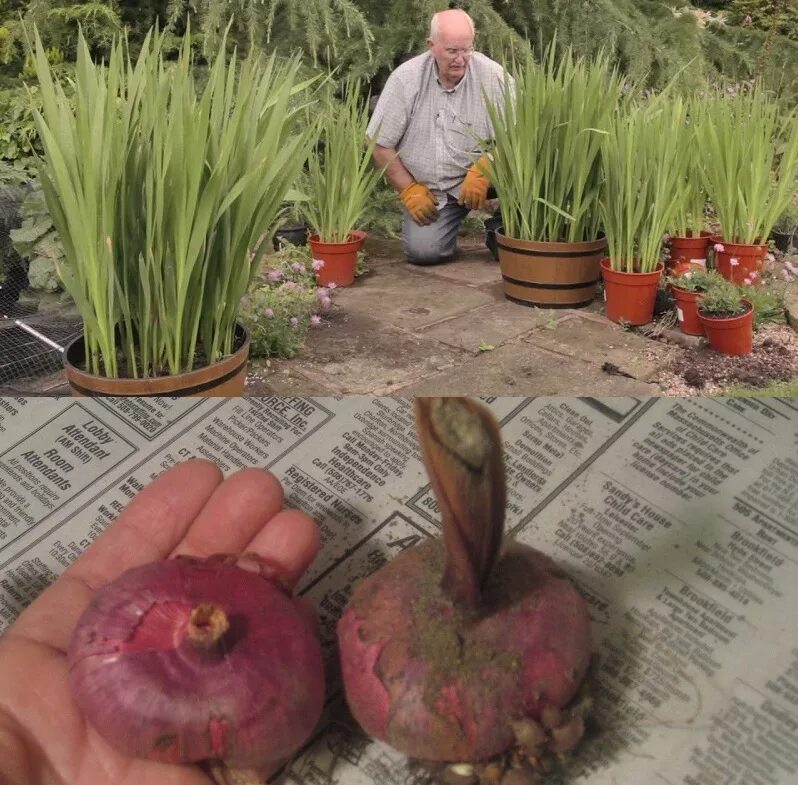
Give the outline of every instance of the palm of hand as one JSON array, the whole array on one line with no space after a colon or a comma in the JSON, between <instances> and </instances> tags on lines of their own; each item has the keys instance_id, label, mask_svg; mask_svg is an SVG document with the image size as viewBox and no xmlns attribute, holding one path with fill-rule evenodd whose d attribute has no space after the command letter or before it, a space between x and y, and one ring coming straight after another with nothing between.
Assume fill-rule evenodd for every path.
<instances>
[{"instance_id":1,"label":"palm of hand","mask_svg":"<svg viewBox=\"0 0 798 785\"><path fill-rule=\"evenodd\" d=\"M160 476L134 499L115 523L47 590L19 618L0 641L0 782L17 785L208 785L212 780L195 765L174 766L129 757L112 748L85 720L70 694L66 656L70 634L93 592L129 568L179 553L203 557L220 552L255 551L282 566L286 582L293 586L316 555L319 535L312 520L297 510L282 510L283 493L279 482L269 473L254 469L244 470L223 481L217 466L196 459L180 465ZM297 600L302 611L309 612L301 600Z\"/></svg>"}]
</instances>

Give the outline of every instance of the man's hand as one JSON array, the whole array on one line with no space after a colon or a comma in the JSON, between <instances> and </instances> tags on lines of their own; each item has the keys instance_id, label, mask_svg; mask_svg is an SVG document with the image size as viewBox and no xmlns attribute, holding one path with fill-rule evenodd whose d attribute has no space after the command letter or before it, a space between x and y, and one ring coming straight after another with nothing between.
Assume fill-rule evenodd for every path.
<instances>
[{"instance_id":1,"label":"man's hand","mask_svg":"<svg viewBox=\"0 0 798 785\"><path fill-rule=\"evenodd\" d=\"M263 469L244 469L224 479L218 467L207 461L198 459L179 464L158 477L135 497L108 529L25 611L0 640L0 782L21 785L40 783L63 785L211 785L211 779L197 766L176 766L143 759L134 759L111 747L97 731L86 722L72 698L68 681L66 651L72 630L95 591L130 568L178 554L203 557L218 553L255 552L279 567L282 582L293 587L314 558L320 545L317 525L302 511L283 508L284 490L276 477ZM294 598L298 611L314 619L313 607L301 596Z\"/></svg>"},{"instance_id":2,"label":"man's hand","mask_svg":"<svg viewBox=\"0 0 798 785\"><path fill-rule=\"evenodd\" d=\"M463 205L471 209L484 209L490 181L486 173L490 163L484 154L470 168L463 182L458 201Z\"/></svg>"},{"instance_id":3,"label":"man's hand","mask_svg":"<svg viewBox=\"0 0 798 785\"><path fill-rule=\"evenodd\" d=\"M413 182L401 191L399 195L406 209L414 221L420 225L427 225L436 220L438 216L437 203L431 191L425 186L417 182Z\"/></svg>"}]
</instances>

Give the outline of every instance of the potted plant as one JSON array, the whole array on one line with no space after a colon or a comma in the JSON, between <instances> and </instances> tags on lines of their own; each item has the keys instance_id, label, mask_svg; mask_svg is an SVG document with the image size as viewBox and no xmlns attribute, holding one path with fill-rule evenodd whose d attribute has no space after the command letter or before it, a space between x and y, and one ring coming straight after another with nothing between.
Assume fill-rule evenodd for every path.
<instances>
[{"instance_id":1,"label":"potted plant","mask_svg":"<svg viewBox=\"0 0 798 785\"><path fill-rule=\"evenodd\" d=\"M698 314L698 299L719 279L723 280L718 271L701 268L692 268L681 273L668 276L666 282L675 300L680 331L688 335L701 336L705 334L704 328Z\"/></svg>"},{"instance_id":2,"label":"potted plant","mask_svg":"<svg viewBox=\"0 0 798 785\"><path fill-rule=\"evenodd\" d=\"M514 90L508 80L501 104L487 104L496 140L489 156L489 175L499 200L503 227L494 230L505 296L520 304L549 308L586 306L594 299L600 278L599 263L607 248L602 234L599 206L602 179L601 146L622 93L622 80L603 57L591 62L574 56L570 50L560 53L552 43L541 66L529 54L523 66L514 70Z\"/></svg>"},{"instance_id":3,"label":"potted plant","mask_svg":"<svg viewBox=\"0 0 798 785\"><path fill-rule=\"evenodd\" d=\"M771 236L777 249L785 253L791 253L798 250L798 204L794 201L795 195L783 211L774 225Z\"/></svg>"},{"instance_id":4,"label":"potted plant","mask_svg":"<svg viewBox=\"0 0 798 785\"><path fill-rule=\"evenodd\" d=\"M701 159L701 170L705 186L722 228L722 235L715 239L715 265L724 277L739 284L748 278L759 276L767 250L766 240L779 217L789 205L792 197L798 165L798 114L770 96L758 84L732 94L719 90L693 103L696 145Z\"/></svg>"},{"instance_id":5,"label":"potted plant","mask_svg":"<svg viewBox=\"0 0 798 785\"><path fill-rule=\"evenodd\" d=\"M600 262L604 281L607 318L635 326L651 322L659 282L663 269L661 258L663 234L673 220L676 204L683 199L685 160L690 154L686 122L686 107L683 99L663 93L643 103L618 112L602 147L602 156L605 181L601 205L602 218L608 245L608 256Z\"/></svg>"},{"instance_id":6,"label":"potted plant","mask_svg":"<svg viewBox=\"0 0 798 785\"><path fill-rule=\"evenodd\" d=\"M149 32L134 63L124 41L115 40L107 64L93 64L84 38L79 37L73 109L53 76L39 37L35 40L35 61L43 108L34 115L45 153L38 167L47 205L65 250L58 272L84 320L83 334L65 353L67 376L75 394L197 394L236 395L243 391L249 341L248 333L236 322L240 301L250 282L286 192L307 155L309 131L297 131L294 120L301 108L291 99L309 84L297 82L298 61L263 60L254 54L241 63L227 60L224 44L210 68L205 89L198 96L188 33L175 63L166 63L163 54L164 33Z\"/></svg>"},{"instance_id":7,"label":"potted plant","mask_svg":"<svg viewBox=\"0 0 798 785\"><path fill-rule=\"evenodd\" d=\"M359 82L345 82L343 86L343 100L338 102L329 97L323 108L317 125L318 145L309 157L307 174L308 198L306 213L315 232L309 239L314 258L324 261L324 265L318 272L319 283L323 286L334 284L338 286L350 285L354 280L358 253L367 235L356 228L383 173L383 169L372 166L372 154L375 143L374 139L364 144L368 122L368 101L363 99Z\"/></svg>"},{"instance_id":8,"label":"potted plant","mask_svg":"<svg viewBox=\"0 0 798 785\"><path fill-rule=\"evenodd\" d=\"M698 300L698 314L708 340L713 350L730 355L743 355L750 354L752 350L754 311L751 301L745 298L739 287L721 276L711 282Z\"/></svg>"},{"instance_id":9,"label":"potted plant","mask_svg":"<svg viewBox=\"0 0 798 785\"><path fill-rule=\"evenodd\" d=\"M705 229L705 212L707 197L703 181L698 150L692 139L694 128L688 124L683 130L686 153L680 160L684 167L683 173L684 185L682 198L674 204L674 215L669 228L669 235L667 240L668 256L665 263L666 272L685 270L692 266L706 267L707 251L712 233ZM687 105L688 123L691 113L689 104Z\"/></svg>"}]
</instances>

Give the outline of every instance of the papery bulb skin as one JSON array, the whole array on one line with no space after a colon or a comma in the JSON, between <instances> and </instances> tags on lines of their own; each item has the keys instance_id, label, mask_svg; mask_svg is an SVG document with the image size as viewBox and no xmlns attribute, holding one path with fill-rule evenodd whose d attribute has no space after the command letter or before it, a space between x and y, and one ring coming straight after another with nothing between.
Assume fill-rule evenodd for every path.
<instances>
[{"instance_id":1,"label":"papery bulb skin","mask_svg":"<svg viewBox=\"0 0 798 785\"><path fill-rule=\"evenodd\" d=\"M74 698L94 728L114 747L132 756L174 764L217 759L235 768L258 768L291 755L309 738L321 714L325 689L321 648L314 628L296 609L288 593L269 577L268 565L249 555L239 562L233 557L216 556L206 559L175 558L132 569L97 592L81 617L71 639L68 652L70 682Z\"/></svg>"},{"instance_id":2,"label":"papery bulb skin","mask_svg":"<svg viewBox=\"0 0 798 785\"><path fill-rule=\"evenodd\" d=\"M354 716L366 732L413 758L451 762L483 760L507 750L516 739L512 723L529 718L539 721L545 710L566 707L576 695L586 675L591 657L590 622L586 603L570 580L548 557L529 547L508 541L477 609L466 609L454 603L440 587L443 558L441 543L434 540L406 551L357 585L337 628L346 698Z\"/></svg>"}]
</instances>

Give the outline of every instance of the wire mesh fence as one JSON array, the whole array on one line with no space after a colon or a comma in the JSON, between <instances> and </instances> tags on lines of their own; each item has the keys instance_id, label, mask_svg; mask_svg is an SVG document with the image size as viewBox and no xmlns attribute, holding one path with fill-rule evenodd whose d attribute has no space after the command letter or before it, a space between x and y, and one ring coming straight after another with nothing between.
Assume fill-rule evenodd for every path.
<instances>
[{"instance_id":1,"label":"wire mesh fence","mask_svg":"<svg viewBox=\"0 0 798 785\"><path fill-rule=\"evenodd\" d=\"M48 310L40 307L36 301L18 299L28 286L27 263L18 253L12 244L9 233L21 224L19 208L28 190L25 186L0 186L0 395L17 394L53 393L63 386L63 349L83 330L80 316L66 309Z\"/></svg>"}]
</instances>

